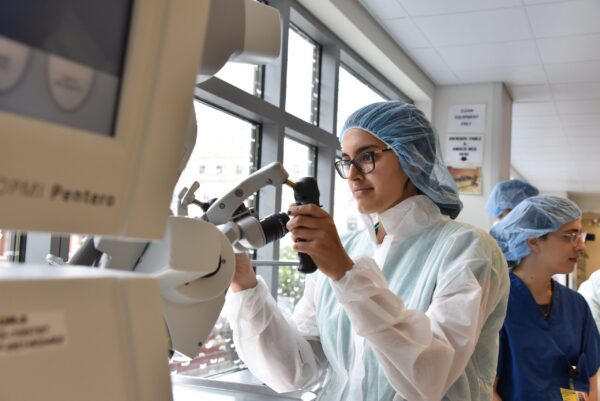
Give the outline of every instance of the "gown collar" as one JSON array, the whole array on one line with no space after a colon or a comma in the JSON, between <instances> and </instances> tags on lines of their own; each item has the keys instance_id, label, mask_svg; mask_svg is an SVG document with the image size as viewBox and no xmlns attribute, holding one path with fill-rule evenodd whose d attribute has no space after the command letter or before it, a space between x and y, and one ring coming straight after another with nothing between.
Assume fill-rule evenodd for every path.
<instances>
[{"instance_id":1,"label":"gown collar","mask_svg":"<svg viewBox=\"0 0 600 401\"><path fill-rule=\"evenodd\" d=\"M375 215L361 214L366 226L372 241L377 243L374 225L377 220L384 227L387 236L392 236L394 242L403 240L419 233L431 226L441 221L450 220L447 216L442 215L437 205L431 199L424 195L416 195L406 199L394 206L379 214Z\"/></svg>"}]
</instances>

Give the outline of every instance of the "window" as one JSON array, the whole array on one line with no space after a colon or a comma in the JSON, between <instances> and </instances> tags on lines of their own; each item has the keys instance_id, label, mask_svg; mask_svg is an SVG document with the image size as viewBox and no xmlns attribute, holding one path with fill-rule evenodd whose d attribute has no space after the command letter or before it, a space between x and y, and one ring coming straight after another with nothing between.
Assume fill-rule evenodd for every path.
<instances>
[{"instance_id":1,"label":"window","mask_svg":"<svg viewBox=\"0 0 600 401\"><path fill-rule=\"evenodd\" d=\"M10 249L10 237L9 239L10 234L8 231L4 230L0 230L0 262L4 262L9 261Z\"/></svg>"},{"instance_id":2,"label":"window","mask_svg":"<svg viewBox=\"0 0 600 401\"><path fill-rule=\"evenodd\" d=\"M308 146L288 138L284 138L284 158L283 163L284 167L289 174L292 181L305 177L314 177L314 170L315 151L314 147ZM298 271L298 265L281 265L279 269L279 284L277 292L277 301L280 309L290 316L295 305L302 295L304 286L304 274ZM280 240L279 259L284 260L297 262L298 258L297 254L292 248L291 236L287 235ZM283 188L282 199L282 208L284 212L290 205L295 203L293 190L289 188Z\"/></svg>"},{"instance_id":3,"label":"window","mask_svg":"<svg viewBox=\"0 0 600 401\"><path fill-rule=\"evenodd\" d=\"M262 67L245 64L230 62L228 62L215 76L251 94L258 96L262 96L262 84L261 80L262 72Z\"/></svg>"},{"instance_id":4,"label":"window","mask_svg":"<svg viewBox=\"0 0 600 401\"><path fill-rule=\"evenodd\" d=\"M304 120L313 124L318 124L318 119L319 72L320 64L320 47L306 35L293 25L291 25L289 31L287 70L286 95L286 111Z\"/></svg>"},{"instance_id":5,"label":"window","mask_svg":"<svg viewBox=\"0 0 600 401\"><path fill-rule=\"evenodd\" d=\"M359 108L368 104L380 101L387 100L351 73L348 69L341 65L339 70L338 93L337 122L337 129L341 130L345 121L350 114Z\"/></svg>"},{"instance_id":6,"label":"window","mask_svg":"<svg viewBox=\"0 0 600 401\"><path fill-rule=\"evenodd\" d=\"M337 108L338 129L348 114L362 105L384 99L373 87L390 98L406 98L383 79L330 31L300 7L296 8L297 2L273 1L272 5L290 18L283 20L283 31L288 32L287 55L264 68L228 62L218 73L210 85L198 84L195 89L196 100L194 104L198 120L198 129L196 145L174 191L172 211L177 214L177 196L196 181L201 185L194 195L197 200L207 202L228 192L232 187L259 167L275 161L282 161L292 180L307 176L329 179L333 171L332 148L336 145L331 133L334 122L332 117ZM271 243L257 251L257 259L265 261L264 265L257 263L257 268L285 313L290 312L302 294L305 275L298 272L297 255L291 248L291 239L287 236L277 243ZM172 372L213 378L244 366L234 350L229 323L221 318L216 324L205 346L194 360L173 359ZM321 201L328 210L332 208L330 198L334 199L335 220L340 233L360 228L362 221L357 216L353 199L344 180L336 178L334 188L321 188ZM25 257L25 242L44 256L49 253L50 240L44 249L37 248L42 241L25 241L25 236L0 231L0 260ZM294 203L293 191L287 185L279 191L261 191L260 214L262 218L281 210L286 211L289 204ZM81 243L82 236L72 235L64 259L72 256ZM192 217L199 217L203 212L197 205L189 205L186 212ZM329 78L339 73L335 70L342 64L338 83ZM252 207L258 202L251 198L246 202ZM275 198L277 193L283 194L281 199ZM229 380L238 380L232 374ZM328 84L320 85L325 78ZM242 91L255 96L246 96Z\"/></svg>"},{"instance_id":7,"label":"window","mask_svg":"<svg viewBox=\"0 0 600 401\"><path fill-rule=\"evenodd\" d=\"M223 195L240 182L240 174L246 176L255 170L256 156L256 142L257 125L197 101L195 103L198 131L195 147L175 189L175 194L179 193L182 188L191 186L194 181L199 181L200 187L195 194L195 198L205 202ZM180 374L199 376L213 375L228 370L239 368L243 365L236 353L233 345L230 325L224 317L220 317L205 344L197 356L190 361L174 359L171 364L171 371ZM191 204L188 208L189 215L197 217L203 213L199 207ZM206 172L214 171L214 174L205 173L200 180L196 173L202 169Z\"/></svg>"},{"instance_id":8,"label":"window","mask_svg":"<svg viewBox=\"0 0 600 401\"><path fill-rule=\"evenodd\" d=\"M341 130L346 119L352 112L363 106L371 103L386 100L384 98L360 80L344 67L340 65L338 88L338 119L337 124L338 130ZM347 182L336 174L334 202L334 220L340 234L355 230L364 227L363 221L356 209L354 200L348 186Z\"/></svg>"},{"instance_id":9,"label":"window","mask_svg":"<svg viewBox=\"0 0 600 401\"><path fill-rule=\"evenodd\" d=\"M256 158L256 149L258 126L247 121L195 100L195 107L198 129L196 144L191 156L176 185L174 194L179 194L184 187L190 188L194 181L198 181L200 186L194 195L196 199L205 202L223 195L240 181L239 175L246 176L250 174L255 170ZM203 213L201 209L194 205L189 205L188 210L190 216L198 217ZM176 198L174 200L173 211L177 210ZM197 173L201 171L202 177Z\"/></svg>"},{"instance_id":10,"label":"window","mask_svg":"<svg viewBox=\"0 0 600 401\"><path fill-rule=\"evenodd\" d=\"M73 234L69 236L69 241L68 258L69 260L73 257L79 248L83 243L86 237L86 236L78 234Z\"/></svg>"}]
</instances>

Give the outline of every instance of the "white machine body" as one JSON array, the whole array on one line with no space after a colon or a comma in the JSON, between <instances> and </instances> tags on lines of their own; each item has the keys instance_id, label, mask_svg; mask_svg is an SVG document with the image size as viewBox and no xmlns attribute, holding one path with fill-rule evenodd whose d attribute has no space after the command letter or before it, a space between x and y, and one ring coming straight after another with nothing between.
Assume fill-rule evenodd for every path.
<instances>
[{"instance_id":1,"label":"white machine body","mask_svg":"<svg viewBox=\"0 0 600 401\"><path fill-rule=\"evenodd\" d=\"M127 401L167 401L171 399L171 387L167 363L168 353L168 340L160 303L158 287L154 279L133 273L83 268L65 267L0 265L0 388L0 401L24 401L73 400L100 401L112 400Z\"/></svg>"}]
</instances>

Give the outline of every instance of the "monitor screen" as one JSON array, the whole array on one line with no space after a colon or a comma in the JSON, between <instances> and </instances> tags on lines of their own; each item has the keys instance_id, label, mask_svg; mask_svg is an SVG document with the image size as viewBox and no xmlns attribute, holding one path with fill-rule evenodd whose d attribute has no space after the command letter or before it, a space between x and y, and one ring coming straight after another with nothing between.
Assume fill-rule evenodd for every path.
<instances>
[{"instance_id":1,"label":"monitor screen","mask_svg":"<svg viewBox=\"0 0 600 401\"><path fill-rule=\"evenodd\" d=\"M76 128L106 136L114 136L129 29L133 0L18 0L0 0L0 111L11 113Z\"/></svg>"}]
</instances>

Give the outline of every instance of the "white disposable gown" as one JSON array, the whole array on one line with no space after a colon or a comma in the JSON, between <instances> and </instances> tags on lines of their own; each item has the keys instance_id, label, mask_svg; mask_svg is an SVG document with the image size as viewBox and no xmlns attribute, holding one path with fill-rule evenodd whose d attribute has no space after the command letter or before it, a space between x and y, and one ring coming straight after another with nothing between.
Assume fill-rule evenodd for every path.
<instances>
[{"instance_id":1,"label":"white disposable gown","mask_svg":"<svg viewBox=\"0 0 600 401\"><path fill-rule=\"evenodd\" d=\"M578 291L585 299L590 308L593 317L597 327L600 332L600 270L595 270L590 276L587 280L580 285Z\"/></svg>"},{"instance_id":2,"label":"white disposable gown","mask_svg":"<svg viewBox=\"0 0 600 401\"><path fill-rule=\"evenodd\" d=\"M495 242L486 232L448 219L428 197L421 195L409 198L380 215L379 219L387 234L382 244L377 245L371 221L367 230L352 233L342 241L355 266L336 282L319 273L307 276L304 295L296 307L291 322L284 319L261 278L256 288L228 294L228 316L233 329L233 337L239 354L254 375L279 392L297 390L318 380L326 368L325 384L318 399L330 401L345 400L490 400L498 357L498 334L505 316L509 284L506 262Z\"/></svg>"}]
</instances>

